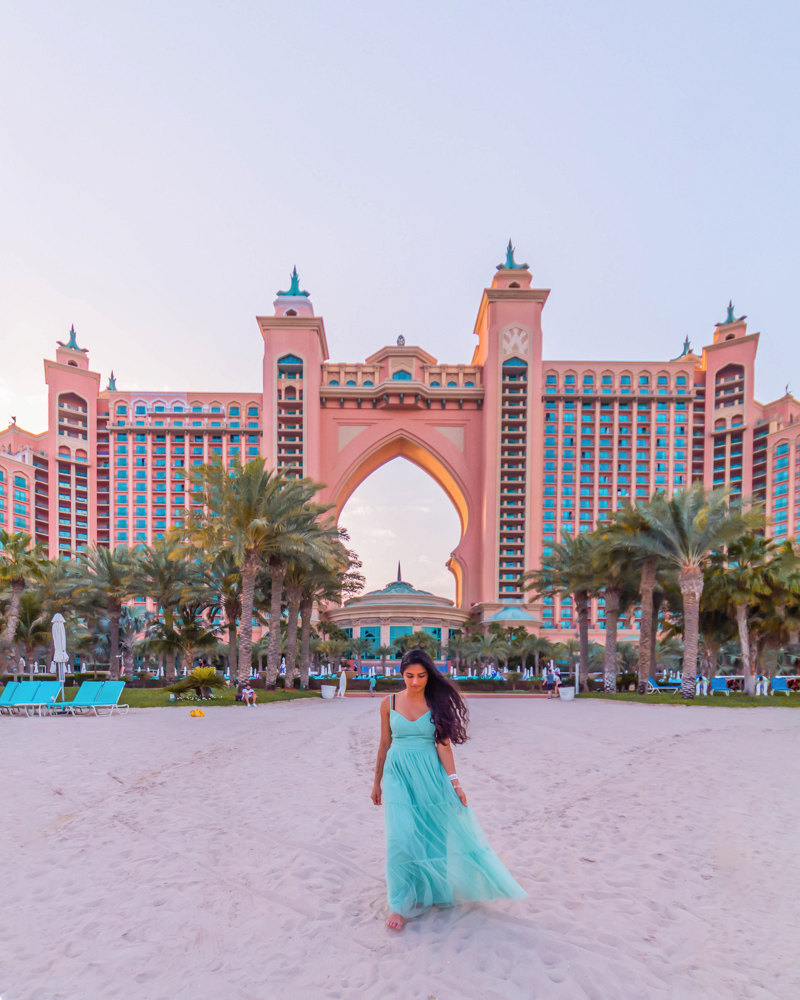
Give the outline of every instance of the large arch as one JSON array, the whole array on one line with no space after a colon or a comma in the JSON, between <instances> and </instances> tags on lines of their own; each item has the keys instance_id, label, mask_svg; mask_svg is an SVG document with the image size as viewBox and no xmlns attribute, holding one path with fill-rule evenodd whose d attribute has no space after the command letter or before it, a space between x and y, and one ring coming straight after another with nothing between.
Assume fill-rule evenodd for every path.
<instances>
[{"instance_id":1,"label":"large arch","mask_svg":"<svg viewBox=\"0 0 800 1000\"><path fill-rule=\"evenodd\" d=\"M367 432L363 437L372 439L347 448L331 462L324 480L329 484L323 495L323 499L334 505L333 512L337 520L349 498L363 481L380 467L398 457L404 458L424 471L440 486L458 514L461 528L461 537L446 566L455 579L456 606L467 607L471 586L477 583L480 567L473 557L478 520L477 512L474 508L476 500L469 487L467 464L463 455L455 452L461 460L460 464L442 452L447 452L449 443L443 438L441 450L433 450L430 440L423 441L406 428L376 439Z\"/></svg>"}]
</instances>

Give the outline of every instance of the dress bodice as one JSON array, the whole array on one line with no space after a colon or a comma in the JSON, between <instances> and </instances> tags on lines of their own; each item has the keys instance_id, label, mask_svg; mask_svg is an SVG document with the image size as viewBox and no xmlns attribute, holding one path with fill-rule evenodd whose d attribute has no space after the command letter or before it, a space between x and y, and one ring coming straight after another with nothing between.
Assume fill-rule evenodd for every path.
<instances>
[{"instance_id":1,"label":"dress bodice","mask_svg":"<svg viewBox=\"0 0 800 1000\"><path fill-rule=\"evenodd\" d=\"M390 714L390 722L392 737L392 748L399 750L419 750L433 748L435 728L430 711L412 722L392 708Z\"/></svg>"}]
</instances>

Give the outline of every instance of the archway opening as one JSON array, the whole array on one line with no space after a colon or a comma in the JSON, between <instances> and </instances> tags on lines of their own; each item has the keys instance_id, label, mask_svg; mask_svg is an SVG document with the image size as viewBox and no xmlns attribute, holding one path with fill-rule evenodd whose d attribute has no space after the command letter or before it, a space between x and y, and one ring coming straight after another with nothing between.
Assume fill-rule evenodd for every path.
<instances>
[{"instance_id":1,"label":"archway opening","mask_svg":"<svg viewBox=\"0 0 800 1000\"><path fill-rule=\"evenodd\" d=\"M346 502L338 522L349 531L350 545L363 561L362 572L366 579L365 591L380 589L397 577L397 563L401 562L403 579L415 587L456 601L456 580L446 564L461 538L462 528L459 514L443 489L427 472L405 458L396 457L377 468L358 485Z\"/></svg>"}]
</instances>

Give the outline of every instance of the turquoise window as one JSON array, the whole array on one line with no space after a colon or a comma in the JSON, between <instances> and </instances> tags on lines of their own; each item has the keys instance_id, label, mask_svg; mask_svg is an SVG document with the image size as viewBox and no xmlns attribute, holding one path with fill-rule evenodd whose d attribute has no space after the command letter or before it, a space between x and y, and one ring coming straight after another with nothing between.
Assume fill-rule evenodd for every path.
<instances>
[{"instance_id":1,"label":"turquoise window","mask_svg":"<svg viewBox=\"0 0 800 1000\"><path fill-rule=\"evenodd\" d=\"M393 380L402 381L412 380L412 374L404 370L400 370L393 373L392 378Z\"/></svg>"}]
</instances>

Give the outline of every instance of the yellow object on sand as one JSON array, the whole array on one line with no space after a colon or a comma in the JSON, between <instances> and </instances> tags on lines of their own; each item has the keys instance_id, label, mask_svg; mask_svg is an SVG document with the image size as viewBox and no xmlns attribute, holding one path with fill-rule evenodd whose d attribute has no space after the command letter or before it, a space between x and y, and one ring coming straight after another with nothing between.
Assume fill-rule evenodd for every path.
<instances>
[{"instance_id":1,"label":"yellow object on sand","mask_svg":"<svg viewBox=\"0 0 800 1000\"><path fill-rule=\"evenodd\" d=\"M190 711L190 716L195 717L203 717L205 714L203 710L199 709L195 709Z\"/></svg>"}]
</instances>

